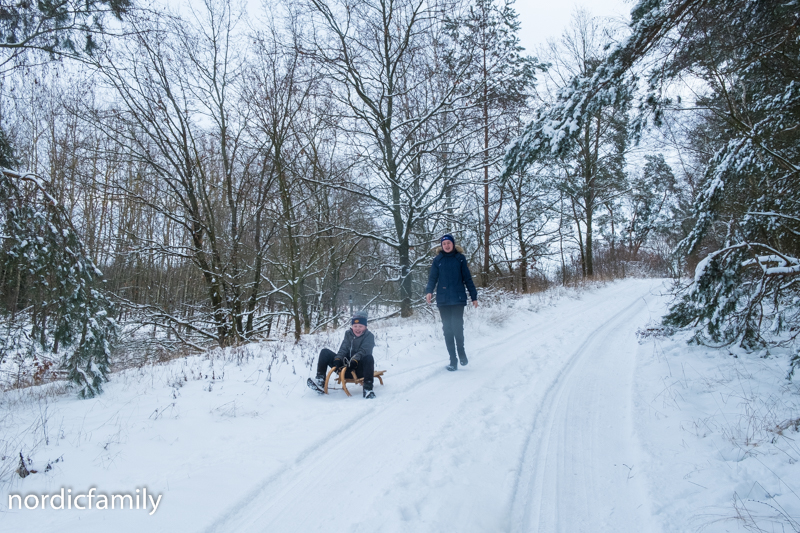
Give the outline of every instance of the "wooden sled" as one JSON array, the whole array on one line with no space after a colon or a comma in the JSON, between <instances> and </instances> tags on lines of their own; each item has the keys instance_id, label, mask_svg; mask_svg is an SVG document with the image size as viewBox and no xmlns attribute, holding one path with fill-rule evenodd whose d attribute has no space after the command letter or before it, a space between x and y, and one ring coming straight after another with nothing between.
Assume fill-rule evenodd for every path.
<instances>
[{"instance_id":1,"label":"wooden sled","mask_svg":"<svg viewBox=\"0 0 800 533\"><path fill-rule=\"evenodd\" d=\"M341 384L343 389L347 396L352 396L352 395L347 388L347 384L363 385L363 378L357 378L354 370L350 370L348 368L343 368L336 376L336 384ZM334 368L331 368L326 377L324 389L325 394L328 394L329 385L332 375L334 375ZM384 370L374 371L374 377L379 380L381 385L383 385L382 375L387 371ZM345 375L349 370L351 377L346 378Z\"/></svg>"}]
</instances>

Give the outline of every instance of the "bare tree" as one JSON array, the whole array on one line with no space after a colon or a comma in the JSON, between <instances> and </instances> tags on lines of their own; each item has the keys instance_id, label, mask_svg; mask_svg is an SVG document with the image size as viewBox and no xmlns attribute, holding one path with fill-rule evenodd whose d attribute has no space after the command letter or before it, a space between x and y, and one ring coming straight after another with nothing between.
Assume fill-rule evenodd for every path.
<instances>
[{"instance_id":1,"label":"bare tree","mask_svg":"<svg viewBox=\"0 0 800 533\"><path fill-rule=\"evenodd\" d=\"M300 124L312 113L311 100L318 83L318 76L312 63L301 55L296 46L282 44L287 38L292 39L296 34L294 28L282 35L274 25L255 35L255 59L248 70L246 96L253 118L256 135L263 140L262 150L267 161L267 171L276 183L280 207L277 216L280 221L282 254L269 260L272 266L279 274L282 281L280 292L288 301L289 309L294 325L295 341L299 340L302 332L310 331L311 323L305 289L306 279L319 271L319 247L313 245L318 236L317 229L308 219L308 214L316 211L309 206L316 200L306 189L302 174L304 170L302 161L309 147L302 128L308 124Z\"/></svg>"},{"instance_id":2,"label":"bare tree","mask_svg":"<svg viewBox=\"0 0 800 533\"><path fill-rule=\"evenodd\" d=\"M468 91L474 91L474 108L468 114L480 129L480 136L473 139L475 150L480 150L482 159L482 175L478 180L482 189L481 206L482 229L478 234L483 253L480 281L483 287L488 287L492 262L493 226L499 220L503 207L501 186L499 182L500 164L506 146L518 129L519 115L525 112L535 80L536 70L542 68L535 58L524 55L517 33L521 27L510 0L472 0L463 15L448 17L449 31L460 44L460 50L452 59L454 64L463 63L468 69Z\"/></svg>"},{"instance_id":3,"label":"bare tree","mask_svg":"<svg viewBox=\"0 0 800 533\"><path fill-rule=\"evenodd\" d=\"M96 66L118 96L118 107L97 118L96 123L128 149L127 157L142 164L134 184L119 184L123 191L181 230L180 239L146 240L142 244L154 253L191 261L198 269L206 288L210 309L207 319L213 330L206 330L198 316L192 323L161 309L152 308L152 320L178 334L182 328L224 346L247 336L243 285L247 269L242 256L243 248L242 217L253 211L250 192L259 188L257 158L245 149L244 135L247 118L237 106L234 93L242 62L235 54L237 16L228 4L206 3L203 9L194 13L193 24L172 18L161 21L131 19L132 35ZM136 180L149 181L148 194L138 194L135 188Z\"/></svg>"},{"instance_id":4,"label":"bare tree","mask_svg":"<svg viewBox=\"0 0 800 533\"><path fill-rule=\"evenodd\" d=\"M453 83L442 92L433 90L437 76L443 71L443 62L437 64L434 55L437 43L436 17L443 7L416 0L343 3L323 0L309 0L314 32L305 45L305 51L321 63L334 85L333 94L348 112L340 124L350 136L359 164L361 186L347 185L349 191L367 197L378 217L388 222L381 232L354 231L393 249L398 257L396 280L400 288L401 316L412 315L412 269L422 258L412 256L412 251L420 244L413 239L422 222L442 218L446 213L443 200L448 190L447 181L466 171L471 154L453 154L453 135L463 123L451 122L445 131L436 129L437 118L466 103L467 95L457 93L457 83ZM440 155L445 152L451 154L444 164ZM464 72L447 73L457 80Z\"/></svg>"}]
</instances>

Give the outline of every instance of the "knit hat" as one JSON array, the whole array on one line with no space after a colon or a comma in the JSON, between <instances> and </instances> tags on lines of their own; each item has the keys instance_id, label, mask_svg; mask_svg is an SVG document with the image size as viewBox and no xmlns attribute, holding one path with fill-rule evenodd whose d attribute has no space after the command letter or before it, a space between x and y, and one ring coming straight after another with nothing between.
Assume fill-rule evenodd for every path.
<instances>
[{"instance_id":1,"label":"knit hat","mask_svg":"<svg viewBox=\"0 0 800 533\"><path fill-rule=\"evenodd\" d=\"M448 233L441 237L440 242L441 243L445 241L445 240L449 240L450 241L455 245L455 241L453 236L452 235Z\"/></svg>"},{"instance_id":2,"label":"knit hat","mask_svg":"<svg viewBox=\"0 0 800 533\"><path fill-rule=\"evenodd\" d=\"M368 318L366 314L367 313L355 313L351 320L351 325L360 324L366 326L367 326L368 322Z\"/></svg>"}]
</instances>

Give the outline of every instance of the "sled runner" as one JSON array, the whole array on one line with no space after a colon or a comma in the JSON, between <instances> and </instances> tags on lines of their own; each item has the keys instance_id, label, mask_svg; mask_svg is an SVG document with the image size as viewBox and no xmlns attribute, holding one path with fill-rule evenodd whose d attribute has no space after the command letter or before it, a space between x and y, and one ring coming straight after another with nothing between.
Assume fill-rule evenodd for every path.
<instances>
[{"instance_id":1,"label":"sled runner","mask_svg":"<svg viewBox=\"0 0 800 533\"><path fill-rule=\"evenodd\" d=\"M352 396L352 395L347 388L347 384L363 385L363 378L357 378L355 371L344 368L336 375L336 383L341 384L343 389L347 396ZM330 368L326 377L324 389L324 393L328 394L329 383L334 372L334 368ZM381 385L383 385L382 375L387 371L384 370L374 371L374 377L378 379ZM344 377L349 370L351 377Z\"/></svg>"}]
</instances>

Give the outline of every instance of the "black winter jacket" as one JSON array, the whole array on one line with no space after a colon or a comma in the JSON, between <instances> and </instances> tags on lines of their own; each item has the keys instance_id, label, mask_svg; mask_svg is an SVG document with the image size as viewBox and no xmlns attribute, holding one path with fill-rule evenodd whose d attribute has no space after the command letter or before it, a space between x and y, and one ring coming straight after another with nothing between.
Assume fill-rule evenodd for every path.
<instances>
[{"instance_id":1,"label":"black winter jacket","mask_svg":"<svg viewBox=\"0 0 800 533\"><path fill-rule=\"evenodd\" d=\"M368 330L358 337L353 333L352 329L348 329L345 333L344 339L337 353L335 359L342 359L343 363L349 366L351 361L360 362L363 356L372 354L375 343L374 335Z\"/></svg>"},{"instance_id":2,"label":"black winter jacket","mask_svg":"<svg viewBox=\"0 0 800 533\"><path fill-rule=\"evenodd\" d=\"M463 254L461 248L457 246L451 253L445 253L441 248L434 259L429 273L429 277L425 293L432 293L436 286L436 303L438 307L457 305L467 305L466 290L468 290L472 301L477 300L477 292L468 267L466 258Z\"/></svg>"}]
</instances>

